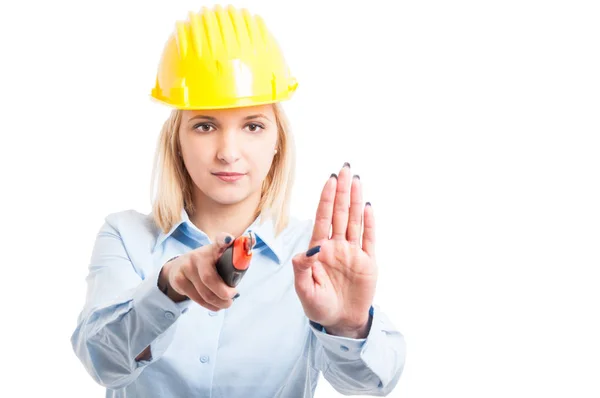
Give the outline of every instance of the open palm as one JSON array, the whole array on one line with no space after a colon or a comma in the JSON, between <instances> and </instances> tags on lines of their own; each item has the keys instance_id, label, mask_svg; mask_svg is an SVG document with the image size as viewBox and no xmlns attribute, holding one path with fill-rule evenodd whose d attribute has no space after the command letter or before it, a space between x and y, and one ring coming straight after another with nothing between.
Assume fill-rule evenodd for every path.
<instances>
[{"instance_id":1,"label":"open palm","mask_svg":"<svg viewBox=\"0 0 600 398\"><path fill-rule=\"evenodd\" d=\"M368 204L363 206L361 181L357 176L351 177L350 165L346 164L339 173L339 177L332 175L326 183L323 189L317 211L313 233L308 252L297 254L292 260L294 266L296 291L308 318L324 326L329 333L351 335L353 331L360 330L366 326L369 319L369 311L375 292L377 277L377 268L375 260L375 227L372 207Z\"/></svg>"}]
</instances>

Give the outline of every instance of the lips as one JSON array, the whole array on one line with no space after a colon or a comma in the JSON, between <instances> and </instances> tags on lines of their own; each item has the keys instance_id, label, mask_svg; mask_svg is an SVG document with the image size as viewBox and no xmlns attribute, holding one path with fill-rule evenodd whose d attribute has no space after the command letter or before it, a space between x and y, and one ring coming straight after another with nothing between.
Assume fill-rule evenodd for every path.
<instances>
[{"instance_id":1,"label":"lips","mask_svg":"<svg viewBox=\"0 0 600 398\"><path fill-rule=\"evenodd\" d=\"M237 181L242 178L245 174L233 172L220 172L216 173L212 173L221 180L227 182L233 182Z\"/></svg>"},{"instance_id":2,"label":"lips","mask_svg":"<svg viewBox=\"0 0 600 398\"><path fill-rule=\"evenodd\" d=\"M221 176L226 176L230 177L235 176L240 176L244 175L243 173L229 172L216 172L218 173L213 173L214 175Z\"/></svg>"}]
</instances>

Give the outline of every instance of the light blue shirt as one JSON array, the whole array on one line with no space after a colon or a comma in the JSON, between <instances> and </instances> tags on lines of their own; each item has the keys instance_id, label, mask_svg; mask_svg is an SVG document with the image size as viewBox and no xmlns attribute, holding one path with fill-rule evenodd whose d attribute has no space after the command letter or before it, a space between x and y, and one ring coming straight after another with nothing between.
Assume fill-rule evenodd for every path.
<instances>
[{"instance_id":1,"label":"light blue shirt","mask_svg":"<svg viewBox=\"0 0 600 398\"><path fill-rule=\"evenodd\" d=\"M248 397L313 397L320 374L340 393L384 396L398 383L405 361L405 345L403 337L376 305L371 306L372 325L367 339L354 339L328 335L321 326L307 320L295 290L291 257L307 250L313 227L312 221L302 221L292 218L287 228L276 239L272 222L260 223L260 216L247 228L258 236L251 265L237 289L240 296L229 309L213 312L189 300L176 304L157 288L158 274L163 264L172 257L211 243L210 239L190 221L187 213L182 211L180 222L165 234L156 227L151 216L129 210L108 215L97 236L90 260L86 301L71 339L74 351L94 380L107 388L106 397L200 397L223 398ZM139 361L134 360L150 344L152 359Z\"/></svg>"}]
</instances>

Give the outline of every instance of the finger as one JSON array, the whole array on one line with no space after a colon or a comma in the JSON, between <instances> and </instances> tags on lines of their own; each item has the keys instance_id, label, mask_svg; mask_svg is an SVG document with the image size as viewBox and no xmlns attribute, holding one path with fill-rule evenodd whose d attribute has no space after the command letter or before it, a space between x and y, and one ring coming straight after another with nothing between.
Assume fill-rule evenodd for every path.
<instances>
[{"instance_id":1,"label":"finger","mask_svg":"<svg viewBox=\"0 0 600 398\"><path fill-rule=\"evenodd\" d=\"M320 246L317 246L310 249L305 253L300 253L292 258L296 290L307 296L311 296L314 291L314 283L312 269L312 265L318 260L318 253L320 250Z\"/></svg>"},{"instance_id":2,"label":"finger","mask_svg":"<svg viewBox=\"0 0 600 398\"><path fill-rule=\"evenodd\" d=\"M201 278L204 285L217 297L221 300L227 301L233 297L238 293L237 289L231 287L226 284L217 272L215 267L215 269L205 271Z\"/></svg>"},{"instance_id":3,"label":"finger","mask_svg":"<svg viewBox=\"0 0 600 398\"><path fill-rule=\"evenodd\" d=\"M321 262L317 261L315 261L312 265L312 269L313 279L316 284L322 287L327 287L327 285L330 281L329 277L323 266Z\"/></svg>"},{"instance_id":4,"label":"finger","mask_svg":"<svg viewBox=\"0 0 600 398\"><path fill-rule=\"evenodd\" d=\"M228 308L233 304L232 296L225 300L220 298L211 290L204 283L200 287L199 293L206 302L220 309Z\"/></svg>"},{"instance_id":5,"label":"finger","mask_svg":"<svg viewBox=\"0 0 600 398\"><path fill-rule=\"evenodd\" d=\"M217 312L221 310L221 308L218 308L210 304L205 301L199 296L198 301L195 300L199 305L211 311Z\"/></svg>"},{"instance_id":6,"label":"finger","mask_svg":"<svg viewBox=\"0 0 600 398\"><path fill-rule=\"evenodd\" d=\"M225 232L221 232L216 235L215 240L213 246L213 260L215 264L218 259L223 253L232 243L234 239L233 235Z\"/></svg>"},{"instance_id":7,"label":"finger","mask_svg":"<svg viewBox=\"0 0 600 398\"><path fill-rule=\"evenodd\" d=\"M219 309L205 302L205 300L200 296L192 282L188 279L187 279L181 272L177 278L176 276L170 286L177 292L188 297L193 301L206 308L213 311L217 311Z\"/></svg>"},{"instance_id":8,"label":"finger","mask_svg":"<svg viewBox=\"0 0 600 398\"><path fill-rule=\"evenodd\" d=\"M351 191L351 201L349 213L349 219L346 238L351 243L360 244L360 236L362 224L363 211L362 194L362 188L359 175L355 175L352 180Z\"/></svg>"},{"instance_id":9,"label":"finger","mask_svg":"<svg viewBox=\"0 0 600 398\"><path fill-rule=\"evenodd\" d=\"M332 226L332 239L346 239L348 220L349 214L351 173L349 164L346 162L339 174L334 204Z\"/></svg>"},{"instance_id":10,"label":"finger","mask_svg":"<svg viewBox=\"0 0 600 398\"><path fill-rule=\"evenodd\" d=\"M329 239L329 233L331 228L333 211L337 182L337 176L333 173L326 183L322 191L319 204L317 209L314 227L312 237L308 248L315 246L323 239Z\"/></svg>"},{"instance_id":11,"label":"finger","mask_svg":"<svg viewBox=\"0 0 600 398\"><path fill-rule=\"evenodd\" d=\"M370 257L374 257L375 253L375 223L373 211L371 204L368 201L364 208L364 228L362 242L362 248Z\"/></svg>"},{"instance_id":12,"label":"finger","mask_svg":"<svg viewBox=\"0 0 600 398\"><path fill-rule=\"evenodd\" d=\"M207 303L219 308L226 308L227 302L223 300L218 297L211 291L206 287L196 267L192 267L191 270L186 267L182 267L182 271L187 279L191 281L196 291L201 297Z\"/></svg>"}]
</instances>

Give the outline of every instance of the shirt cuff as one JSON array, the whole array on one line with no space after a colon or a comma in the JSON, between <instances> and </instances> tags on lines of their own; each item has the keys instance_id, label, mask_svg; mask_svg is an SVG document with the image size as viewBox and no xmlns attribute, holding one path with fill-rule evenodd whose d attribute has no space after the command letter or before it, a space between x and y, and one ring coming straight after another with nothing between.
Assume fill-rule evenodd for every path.
<instances>
[{"instance_id":1,"label":"shirt cuff","mask_svg":"<svg viewBox=\"0 0 600 398\"><path fill-rule=\"evenodd\" d=\"M323 326L313 321L309 321L309 324L315 335L326 350L335 354L345 359L352 360L356 360L361 358L361 353L364 346L367 342L372 334L372 330L375 319L373 318L371 329L366 338L357 339L327 334ZM372 305L368 313L372 318L374 315L374 308Z\"/></svg>"},{"instance_id":2,"label":"shirt cuff","mask_svg":"<svg viewBox=\"0 0 600 398\"><path fill-rule=\"evenodd\" d=\"M150 344L155 343L157 351L152 352L152 357L158 357L160 346L160 340L155 341L158 337L171 327L182 314L186 312L190 304L190 300L186 300L182 302L178 303L173 302L169 297L159 290L157 285L160 268L148 276L138 287L133 295L133 307L140 326L140 336L136 336L134 343L138 343L140 347L133 347L136 353L141 352L149 345L151 345L151 349L156 348Z\"/></svg>"},{"instance_id":3,"label":"shirt cuff","mask_svg":"<svg viewBox=\"0 0 600 398\"><path fill-rule=\"evenodd\" d=\"M394 376L390 371L390 364L398 364L398 361L403 361L405 349L403 343L398 343L398 339L403 340L402 336L395 328L387 316L382 312L378 306L374 306L374 312L372 326L368 337L361 351L361 357L366 366L379 376L384 386L388 385Z\"/></svg>"}]
</instances>

